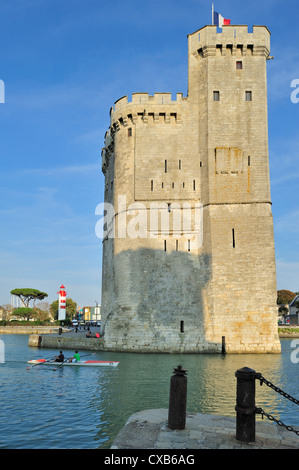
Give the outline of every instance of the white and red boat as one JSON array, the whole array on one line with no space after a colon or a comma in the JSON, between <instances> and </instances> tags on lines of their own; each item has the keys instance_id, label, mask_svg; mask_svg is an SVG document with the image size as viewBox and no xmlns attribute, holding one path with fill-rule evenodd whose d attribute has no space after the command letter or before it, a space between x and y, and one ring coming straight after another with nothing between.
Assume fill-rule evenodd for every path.
<instances>
[{"instance_id":1,"label":"white and red boat","mask_svg":"<svg viewBox=\"0 0 299 470\"><path fill-rule=\"evenodd\" d=\"M45 359L38 359L34 360L31 360L27 362L31 364L36 364L57 366L85 366L92 367L107 366L114 367L118 366L119 362L120 361L106 361L92 360L73 362L69 362L67 361L63 362L49 361Z\"/></svg>"}]
</instances>

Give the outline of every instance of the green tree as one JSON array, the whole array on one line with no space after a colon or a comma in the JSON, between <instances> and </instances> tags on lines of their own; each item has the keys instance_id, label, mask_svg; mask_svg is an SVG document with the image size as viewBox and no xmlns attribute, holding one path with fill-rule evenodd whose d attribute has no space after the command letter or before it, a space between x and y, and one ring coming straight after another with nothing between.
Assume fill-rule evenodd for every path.
<instances>
[{"instance_id":1,"label":"green tree","mask_svg":"<svg viewBox=\"0 0 299 470\"><path fill-rule=\"evenodd\" d=\"M24 288L19 288L11 291L10 293L20 298L25 308L29 308L29 303L32 299L33 301L33 306L35 306L35 301L38 300L42 300L46 297L48 297L48 294L44 292L40 291L36 289Z\"/></svg>"},{"instance_id":2,"label":"green tree","mask_svg":"<svg viewBox=\"0 0 299 470\"><path fill-rule=\"evenodd\" d=\"M295 298L296 294L288 290L280 290L278 291L277 292L277 304L279 305L284 304L288 304Z\"/></svg>"},{"instance_id":3,"label":"green tree","mask_svg":"<svg viewBox=\"0 0 299 470\"><path fill-rule=\"evenodd\" d=\"M50 304L47 302L39 302L35 307L34 309L37 315L37 319L41 321L51 321L52 317L51 318L50 308Z\"/></svg>"},{"instance_id":4,"label":"green tree","mask_svg":"<svg viewBox=\"0 0 299 470\"><path fill-rule=\"evenodd\" d=\"M76 313L77 307L77 303L70 298L66 298L66 318L68 318L70 319L74 317ZM50 306L51 313L54 319L57 320L58 318L58 309L59 301L57 300L55 300Z\"/></svg>"},{"instance_id":5,"label":"green tree","mask_svg":"<svg viewBox=\"0 0 299 470\"><path fill-rule=\"evenodd\" d=\"M22 318L23 318L28 321L33 318L36 318L37 314L36 313L32 308L26 307L21 307L16 309L12 312L12 316L16 316Z\"/></svg>"}]
</instances>

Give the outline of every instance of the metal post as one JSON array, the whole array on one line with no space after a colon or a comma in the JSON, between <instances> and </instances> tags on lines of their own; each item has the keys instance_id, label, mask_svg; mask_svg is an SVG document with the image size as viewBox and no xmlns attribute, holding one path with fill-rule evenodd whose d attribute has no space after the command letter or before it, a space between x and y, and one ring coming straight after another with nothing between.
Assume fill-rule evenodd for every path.
<instances>
[{"instance_id":1,"label":"metal post","mask_svg":"<svg viewBox=\"0 0 299 470\"><path fill-rule=\"evenodd\" d=\"M186 414L187 392L187 378L186 376L187 370L183 369L181 365L174 369L174 374L171 378L170 385L169 410L168 415L168 428L175 430L181 430L185 428L186 420Z\"/></svg>"},{"instance_id":2,"label":"metal post","mask_svg":"<svg viewBox=\"0 0 299 470\"><path fill-rule=\"evenodd\" d=\"M235 411L236 409L236 439L245 442L255 442L255 416L256 412L255 401L255 380L259 375L254 370L247 367L245 367L236 371L235 375L237 379L237 395Z\"/></svg>"},{"instance_id":3,"label":"metal post","mask_svg":"<svg viewBox=\"0 0 299 470\"><path fill-rule=\"evenodd\" d=\"M225 337L226 336L222 336L222 355L225 355L226 353Z\"/></svg>"}]
</instances>

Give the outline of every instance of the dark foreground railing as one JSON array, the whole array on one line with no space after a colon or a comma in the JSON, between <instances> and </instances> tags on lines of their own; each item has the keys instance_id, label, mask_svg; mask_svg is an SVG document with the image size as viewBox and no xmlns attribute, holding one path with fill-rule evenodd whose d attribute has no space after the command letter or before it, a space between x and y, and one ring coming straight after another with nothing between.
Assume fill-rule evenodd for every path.
<instances>
[{"instance_id":1,"label":"dark foreground railing","mask_svg":"<svg viewBox=\"0 0 299 470\"><path fill-rule=\"evenodd\" d=\"M255 442L256 420L256 415L261 414L262 418L265 417L286 429L295 433L299 436L299 431L292 427L285 425L282 421L267 413L261 408L257 408L255 402L256 396L255 381L259 380L261 385L265 384L275 391L294 403L299 405L299 400L286 393L263 377L261 373L258 373L254 370L247 367L236 370L235 375L237 379L237 391L235 411L236 411L236 439L245 442ZM186 370L180 365L173 370L174 374L171 378L170 385L169 407L168 414L168 428L175 430L181 430L185 428L186 422L187 384Z\"/></svg>"},{"instance_id":2,"label":"dark foreground railing","mask_svg":"<svg viewBox=\"0 0 299 470\"><path fill-rule=\"evenodd\" d=\"M299 435L299 431L290 426L285 425L282 421L267 413L261 408L257 408L255 405L255 379L259 380L261 385L265 384L280 394L294 403L299 405L299 400L298 400L285 392L264 378L261 373L257 373L252 369L245 367L244 368L237 370L235 374L237 379L237 403L235 408L237 416L236 417L236 439L245 442L255 442L255 418L256 414L261 414L263 419L264 415L271 421L273 421L280 426Z\"/></svg>"},{"instance_id":3,"label":"dark foreground railing","mask_svg":"<svg viewBox=\"0 0 299 470\"><path fill-rule=\"evenodd\" d=\"M170 385L169 408L168 415L168 428L175 430L181 430L185 428L186 420L186 414L187 392L187 378L186 376L187 370L183 369L181 365L174 369L174 374L171 378Z\"/></svg>"}]
</instances>

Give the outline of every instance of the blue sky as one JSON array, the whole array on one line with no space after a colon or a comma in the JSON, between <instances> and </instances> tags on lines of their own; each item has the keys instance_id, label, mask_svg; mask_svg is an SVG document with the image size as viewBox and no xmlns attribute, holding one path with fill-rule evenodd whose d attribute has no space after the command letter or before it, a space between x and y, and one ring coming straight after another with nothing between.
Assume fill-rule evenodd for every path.
<instances>
[{"instance_id":1,"label":"blue sky","mask_svg":"<svg viewBox=\"0 0 299 470\"><path fill-rule=\"evenodd\" d=\"M5 103L0 103L0 150L1 166L0 205L0 305L10 303L10 289L22 287L36 288L48 293L50 302L56 299L61 282L65 285L69 296L81 306L101 301L101 269L102 243L95 235L95 225L99 217L95 215L95 207L103 201L104 178L101 172L101 149L104 145L104 135L109 125L109 109L119 97L136 92L166 92L187 94L187 35L211 22L211 1L200 0L33 0L0 0L0 78L5 84ZM277 270L277 288L299 291L299 249L298 160L299 152L298 123L299 105L291 102L291 81L299 78L299 31L295 20L299 14L299 3L295 0L270 0L258 1L214 0L214 8L233 24L266 25L271 32L271 54L276 58L268 63L269 149Z\"/></svg>"}]
</instances>

